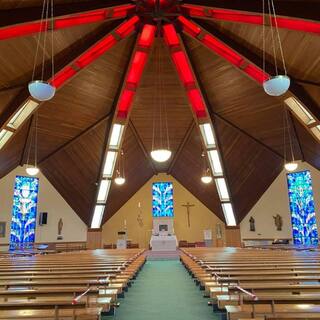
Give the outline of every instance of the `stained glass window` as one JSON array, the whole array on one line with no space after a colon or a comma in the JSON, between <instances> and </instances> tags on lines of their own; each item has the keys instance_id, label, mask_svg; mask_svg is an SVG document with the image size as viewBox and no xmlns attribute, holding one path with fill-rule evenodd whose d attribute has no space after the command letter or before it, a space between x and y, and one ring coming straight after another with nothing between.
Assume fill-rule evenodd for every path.
<instances>
[{"instance_id":1,"label":"stained glass window","mask_svg":"<svg viewBox=\"0 0 320 320\"><path fill-rule=\"evenodd\" d=\"M31 246L34 242L35 238L35 233L37 209L37 204L39 180L38 178L21 176L16 176L14 190L12 214L11 228L10 239L10 249L19 248L23 248Z\"/></svg>"},{"instance_id":2,"label":"stained glass window","mask_svg":"<svg viewBox=\"0 0 320 320\"><path fill-rule=\"evenodd\" d=\"M157 183L153 183L152 190L153 199L152 203L152 207L153 217L173 217L174 215L173 204L173 184L170 182L155 182Z\"/></svg>"},{"instance_id":3,"label":"stained glass window","mask_svg":"<svg viewBox=\"0 0 320 320\"><path fill-rule=\"evenodd\" d=\"M318 245L318 236L315 212L312 184L312 180L310 170L296 172L287 174L288 189L293 233L293 240L296 245Z\"/></svg>"}]
</instances>

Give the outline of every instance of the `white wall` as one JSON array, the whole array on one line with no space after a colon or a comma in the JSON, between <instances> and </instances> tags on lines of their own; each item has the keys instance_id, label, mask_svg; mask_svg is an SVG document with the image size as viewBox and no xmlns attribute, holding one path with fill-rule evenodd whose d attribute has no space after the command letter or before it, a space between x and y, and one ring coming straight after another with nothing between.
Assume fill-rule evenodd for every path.
<instances>
[{"instance_id":1,"label":"white wall","mask_svg":"<svg viewBox=\"0 0 320 320\"><path fill-rule=\"evenodd\" d=\"M85 224L72 209L41 172L37 177L39 178L38 208L37 212L48 212L48 224L43 226L38 226L38 216L37 218L36 237L35 242L57 242L58 226L59 219L62 218L63 224L62 234L63 238L62 242L77 241L86 241L87 233L87 228ZM11 215L13 200L13 194L15 179L16 175L26 176L25 169L21 167L18 167L0 180L0 221L6 221L6 238L0 238L0 244L7 243L9 242L10 233Z\"/></svg>"},{"instance_id":2,"label":"white wall","mask_svg":"<svg viewBox=\"0 0 320 320\"><path fill-rule=\"evenodd\" d=\"M286 238L292 238L291 214L290 215L286 172L284 169L270 186L260 199L243 220L240 225L241 235L241 239ZM320 171L305 162L300 162L297 171L310 170L312 176L315 208L318 230L320 235ZM273 217L277 214L281 215L283 219L283 224L282 231L278 231L277 232ZM251 216L255 219L256 232L251 232L249 228L249 220Z\"/></svg>"}]
</instances>

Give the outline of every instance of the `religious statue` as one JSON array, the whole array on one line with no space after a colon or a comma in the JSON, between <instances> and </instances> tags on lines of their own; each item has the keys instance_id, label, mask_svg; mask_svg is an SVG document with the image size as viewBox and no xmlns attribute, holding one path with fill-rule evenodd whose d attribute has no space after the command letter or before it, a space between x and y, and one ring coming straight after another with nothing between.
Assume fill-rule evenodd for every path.
<instances>
[{"instance_id":1,"label":"religious statue","mask_svg":"<svg viewBox=\"0 0 320 320\"><path fill-rule=\"evenodd\" d=\"M143 225L143 219L140 213L139 213L137 217L137 221L140 227L143 227L144 223Z\"/></svg>"},{"instance_id":2,"label":"religious statue","mask_svg":"<svg viewBox=\"0 0 320 320\"><path fill-rule=\"evenodd\" d=\"M250 226L250 231L254 232L255 230L255 219L251 216L249 220Z\"/></svg>"},{"instance_id":3,"label":"religious statue","mask_svg":"<svg viewBox=\"0 0 320 320\"><path fill-rule=\"evenodd\" d=\"M58 235L57 240L61 240L63 239L62 234L63 222L62 218L60 218L58 224Z\"/></svg>"},{"instance_id":4,"label":"religious statue","mask_svg":"<svg viewBox=\"0 0 320 320\"><path fill-rule=\"evenodd\" d=\"M275 224L276 228L277 226L277 231L281 231L282 229L283 224L283 220L281 216L278 214L275 216L273 216Z\"/></svg>"}]
</instances>

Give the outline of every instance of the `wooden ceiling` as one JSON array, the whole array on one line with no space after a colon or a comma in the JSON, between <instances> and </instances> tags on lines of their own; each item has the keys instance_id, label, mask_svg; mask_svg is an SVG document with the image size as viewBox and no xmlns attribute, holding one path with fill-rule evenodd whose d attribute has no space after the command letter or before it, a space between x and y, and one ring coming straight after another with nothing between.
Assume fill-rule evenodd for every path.
<instances>
[{"instance_id":1,"label":"wooden ceiling","mask_svg":"<svg viewBox=\"0 0 320 320\"><path fill-rule=\"evenodd\" d=\"M42 103L38 113L38 156L41 170L53 185L85 223L89 225L106 138L109 132L113 112L135 41L135 35L122 41L64 85L50 102ZM183 35L183 40L210 110L221 148L223 159L238 222L240 222L265 191L282 169L284 149L288 152L289 146L283 144L283 105L279 100L266 95L260 86L230 64L193 40ZM162 172L170 173L187 189L219 217L223 219L215 184L204 185L199 181L203 170L202 151L199 133L194 123L189 104L162 40L157 39L136 94L128 127L125 134L123 145L127 183L122 187L112 184L104 220L108 220L135 192L155 174ZM0 117L20 99L28 94L27 85L32 76L36 35L0 41ZM281 29L280 34L283 44L288 73L303 90L305 95L320 110L320 43L318 35L303 32ZM55 58L57 69L71 61L113 28L119 22L99 22L55 31ZM261 57L262 38L260 26L230 22L200 22L208 30L241 47L252 55ZM19 165L24 164L32 133L32 117L23 126L15 136L0 152L0 176L2 177ZM296 119L290 116L295 158L307 161L320 170L320 148L318 143ZM161 165L152 162L149 155L152 148L153 123L159 124L160 101L167 114L170 145L173 155L168 163ZM11 12L12 21L19 22L34 19L35 12L39 11L42 0L0 0L0 26L10 22L7 16ZM57 0L57 12L78 12L115 4L115 1ZM213 0L213 4L247 10L257 5L255 0L247 1L245 5L238 1L226 5L224 1ZM287 13L299 17L298 7L303 1L287 1L282 1L293 5ZM204 0L184 1L191 3L209 4ZM41 73L40 60L37 60L36 74ZM268 61L272 63L270 48L268 47ZM159 133L155 130L156 145L159 141ZM278 0L280 11L285 9ZM159 81L163 83L159 91ZM49 63L49 52L46 57Z\"/></svg>"}]
</instances>

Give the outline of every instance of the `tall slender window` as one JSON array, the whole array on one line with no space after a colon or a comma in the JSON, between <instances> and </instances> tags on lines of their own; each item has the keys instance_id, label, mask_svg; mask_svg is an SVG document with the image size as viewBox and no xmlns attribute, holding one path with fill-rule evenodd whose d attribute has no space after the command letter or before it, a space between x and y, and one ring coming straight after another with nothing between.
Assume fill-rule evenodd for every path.
<instances>
[{"instance_id":1,"label":"tall slender window","mask_svg":"<svg viewBox=\"0 0 320 320\"><path fill-rule=\"evenodd\" d=\"M35 232L36 224L37 206L39 178L20 176L16 176L14 190L12 214L11 230L10 237L10 247L11 249L23 247L23 248L31 246L35 240Z\"/></svg>"},{"instance_id":2,"label":"tall slender window","mask_svg":"<svg viewBox=\"0 0 320 320\"><path fill-rule=\"evenodd\" d=\"M157 183L153 183L152 190L153 199L152 203L152 207L153 217L172 217L174 216L173 205L173 184L170 182L155 182Z\"/></svg>"},{"instance_id":3,"label":"tall slender window","mask_svg":"<svg viewBox=\"0 0 320 320\"><path fill-rule=\"evenodd\" d=\"M293 233L293 240L295 245L318 245L318 233L315 212L314 199L312 185L312 180L310 170L296 172L287 174L288 189Z\"/></svg>"}]
</instances>

